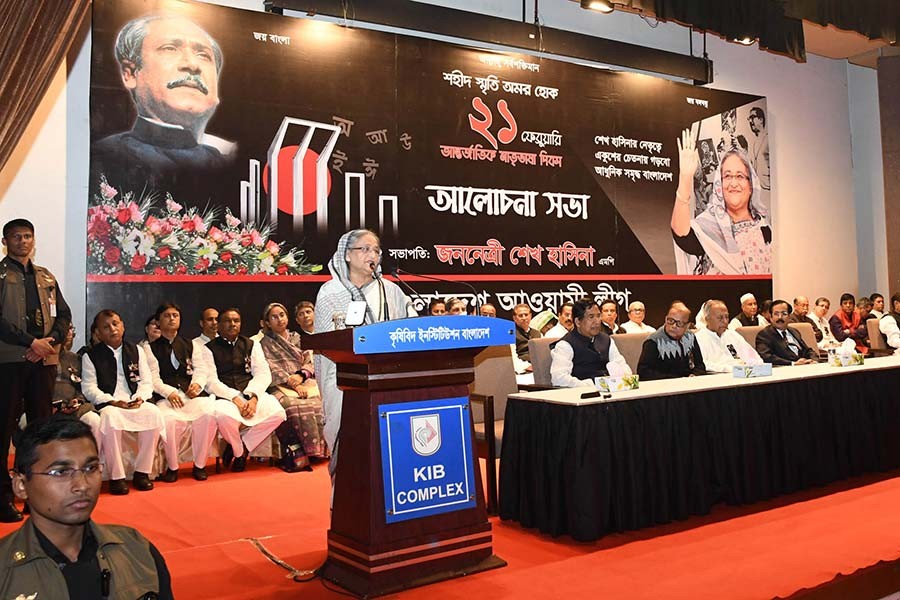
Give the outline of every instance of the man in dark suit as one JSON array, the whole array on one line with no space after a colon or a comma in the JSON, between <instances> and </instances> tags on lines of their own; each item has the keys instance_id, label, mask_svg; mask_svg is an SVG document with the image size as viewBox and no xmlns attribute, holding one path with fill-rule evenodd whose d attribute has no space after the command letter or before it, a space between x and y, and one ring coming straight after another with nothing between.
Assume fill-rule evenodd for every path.
<instances>
[{"instance_id":1,"label":"man in dark suit","mask_svg":"<svg viewBox=\"0 0 900 600\"><path fill-rule=\"evenodd\" d=\"M758 333L756 340L756 348L763 360L774 365L798 365L816 363L816 352L805 344L799 332L790 328L788 324L788 318L792 312L790 304L784 300L777 300L772 303L772 323Z\"/></svg>"}]
</instances>

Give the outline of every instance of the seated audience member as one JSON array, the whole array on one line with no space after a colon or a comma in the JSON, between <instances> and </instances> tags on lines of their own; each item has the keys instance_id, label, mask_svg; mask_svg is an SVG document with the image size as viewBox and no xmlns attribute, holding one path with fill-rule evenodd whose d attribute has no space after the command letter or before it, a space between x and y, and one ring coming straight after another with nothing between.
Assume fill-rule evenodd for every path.
<instances>
[{"instance_id":1,"label":"seated audience member","mask_svg":"<svg viewBox=\"0 0 900 600\"><path fill-rule=\"evenodd\" d=\"M609 362L618 366L614 370L619 376L631 373L626 361L617 349L614 340L602 330L600 307L593 298L583 298L573 304L573 316L575 327L555 344L551 352L551 385L562 387L575 387L593 385L593 378L609 375Z\"/></svg>"},{"instance_id":2,"label":"seated audience member","mask_svg":"<svg viewBox=\"0 0 900 600\"><path fill-rule=\"evenodd\" d=\"M544 334L544 337L551 338L561 338L574 329L573 315L572 312L573 304L570 300L560 306L558 317L558 322Z\"/></svg>"},{"instance_id":3,"label":"seated audience member","mask_svg":"<svg viewBox=\"0 0 900 600\"><path fill-rule=\"evenodd\" d=\"M733 329L745 326L763 326L768 325L768 321L758 315L758 306L755 297L752 293L747 293L740 297L741 305L741 312L729 322L729 327Z\"/></svg>"},{"instance_id":4,"label":"seated audience member","mask_svg":"<svg viewBox=\"0 0 900 600\"><path fill-rule=\"evenodd\" d=\"M145 323L144 330L144 336L139 343L145 350L149 348L149 345L160 337L161 335L158 322L155 314L148 317Z\"/></svg>"},{"instance_id":5,"label":"seated audience member","mask_svg":"<svg viewBox=\"0 0 900 600\"><path fill-rule=\"evenodd\" d=\"M889 347L896 349L900 349L900 293L895 293L891 298L891 310L882 317L879 321L879 330L885 338Z\"/></svg>"},{"instance_id":6,"label":"seated audience member","mask_svg":"<svg viewBox=\"0 0 900 600\"><path fill-rule=\"evenodd\" d=\"M99 340L82 358L82 392L100 413L100 429L106 466L109 470L110 483L109 490L112 495L123 495L128 493L121 441L122 431L137 432L138 450L132 484L135 489L145 492L154 488L149 478L159 438L164 429L163 416L157 406L149 402L153 393L153 379L144 348L123 340L125 329L119 314L109 308L99 312L94 320Z\"/></svg>"},{"instance_id":7,"label":"seated audience member","mask_svg":"<svg viewBox=\"0 0 900 600\"><path fill-rule=\"evenodd\" d=\"M180 335L181 308L171 303L165 303L156 310L161 333L157 340L150 344L149 364L153 377L153 389L160 398L156 403L165 421L166 436L164 446L168 470L158 478L163 482L172 483L178 479L180 441L186 430L190 427L193 465L192 475L195 480L205 481L208 476L205 467L216 433L215 397L201 394L204 387L194 378L193 345Z\"/></svg>"},{"instance_id":8,"label":"seated audience member","mask_svg":"<svg viewBox=\"0 0 900 600\"><path fill-rule=\"evenodd\" d=\"M210 341L218 336L219 312L216 308L208 307L201 312L201 317L199 324L201 331L200 335L192 339L192 352L194 375L194 380L204 388L206 384L206 375L208 371L208 366L198 361L206 355L201 351Z\"/></svg>"},{"instance_id":9,"label":"seated audience member","mask_svg":"<svg viewBox=\"0 0 900 600\"><path fill-rule=\"evenodd\" d=\"M203 357L194 357L194 363L201 362L208 367L206 390L217 397L215 407L219 432L228 444L222 458L226 468L230 465L233 472L245 471L248 454L273 433L286 418L285 412L276 398L265 391L271 384L271 373L260 345L240 334L242 316L237 308L228 308L219 314L219 336L209 342L202 351Z\"/></svg>"},{"instance_id":10,"label":"seated audience member","mask_svg":"<svg viewBox=\"0 0 900 600\"><path fill-rule=\"evenodd\" d=\"M771 308L772 304L772 300L766 298L761 305L759 311L759 315L761 319L771 324L772 319Z\"/></svg>"},{"instance_id":11,"label":"seated audience member","mask_svg":"<svg viewBox=\"0 0 900 600\"><path fill-rule=\"evenodd\" d=\"M548 331L558 324L558 317L549 309L542 311L533 317L530 325L534 329L538 330L542 336L546 337L546 332Z\"/></svg>"},{"instance_id":12,"label":"seated audience member","mask_svg":"<svg viewBox=\"0 0 900 600\"><path fill-rule=\"evenodd\" d=\"M294 308L294 318L295 322L298 327L297 331L302 338L314 334L315 306L313 302L306 300L301 300Z\"/></svg>"},{"instance_id":13,"label":"seated audience member","mask_svg":"<svg viewBox=\"0 0 900 600\"><path fill-rule=\"evenodd\" d=\"M772 307L772 314L773 322L757 334L756 343L756 348L763 360L777 366L810 364L816 362L817 351L807 346L798 332L789 326L788 319L791 313L791 306L786 300L774 300Z\"/></svg>"},{"instance_id":14,"label":"seated audience member","mask_svg":"<svg viewBox=\"0 0 900 600\"><path fill-rule=\"evenodd\" d=\"M628 309L628 314L629 320L622 324L620 328L620 333L651 333L655 331L654 328L644 323L645 313L645 306L641 301L636 301L629 304Z\"/></svg>"},{"instance_id":15,"label":"seated audience member","mask_svg":"<svg viewBox=\"0 0 900 600\"><path fill-rule=\"evenodd\" d=\"M88 426L68 416L59 414L29 424L21 438L16 452L12 483L14 494L30 506L31 516L19 529L0 540L0 559L4 566L0 581L0 597L25 599L100 598L143 598L172 599L171 579L164 559L154 545L133 528L116 525L102 525L90 520L100 493L102 472L98 449Z\"/></svg>"},{"instance_id":16,"label":"seated audience member","mask_svg":"<svg viewBox=\"0 0 900 600\"><path fill-rule=\"evenodd\" d=\"M496 317L497 315L496 307L490 303L485 303L480 306L479 311L480 316L489 317Z\"/></svg>"},{"instance_id":17,"label":"seated audience member","mask_svg":"<svg viewBox=\"0 0 900 600\"><path fill-rule=\"evenodd\" d=\"M822 331L814 320L809 315L809 300L804 296L797 296L793 302L793 311L789 318L789 323L807 323L811 325L817 342L821 342L824 336Z\"/></svg>"},{"instance_id":18,"label":"seated audience member","mask_svg":"<svg viewBox=\"0 0 900 600\"><path fill-rule=\"evenodd\" d=\"M433 298L430 302L428 308L428 316L441 316L447 313L445 300L438 298Z\"/></svg>"},{"instance_id":19,"label":"seated audience member","mask_svg":"<svg viewBox=\"0 0 900 600\"><path fill-rule=\"evenodd\" d=\"M89 335L85 345L80 348L75 354L80 358L95 344L99 343L99 338L96 330L93 325L89 329Z\"/></svg>"},{"instance_id":20,"label":"seated audience member","mask_svg":"<svg viewBox=\"0 0 900 600\"><path fill-rule=\"evenodd\" d=\"M869 299L872 304L870 312L876 318L880 319L884 316L885 304L884 296L877 292L870 295Z\"/></svg>"},{"instance_id":21,"label":"seated audience member","mask_svg":"<svg viewBox=\"0 0 900 600\"><path fill-rule=\"evenodd\" d=\"M641 380L651 380L701 375L707 372L700 349L694 334L687 330L691 315L690 311L684 303L677 301L671 304L667 313L663 327L659 328L644 341L638 365L638 374Z\"/></svg>"},{"instance_id":22,"label":"seated audience member","mask_svg":"<svg viewBox=\"0 0 900 600\"><path fill-rule=\"evenodd\" d=\"M703 305L704 314L703 319L705 326L698 329L695 333L707 372L714 372L731 373L734 366L759 364L763 362L754 348L747 343L743 336L732 329L728 328L729 318L727 307L723 301L712 298Z\"/></svg>"},{"instance_id":23,"label":"seated audience member","mask_svg":"<svg viewBox=\"0 0 900 600\"><path fill-rule=\"evenodd\" d=\"M529 305L523 303L516 305L513 309L513 320L515 324L515 342L512 348L513 354L515 371L519 374L531 372L532 368L530 362L530 357L528 345L528 340L542 337L540 332L530 327L532 312Z\"/></svg>"},{"instance_id":24,"label":"seated audience member","mask_svg":"<svg viewBox=\"0 0 900 600\"><path fill-rule=\"evenodd\" d=\"M73 416L84 422L90 427L99 449L100 445L100 417L91 403L86 401L81 390L81 370L82 358L71 350L74 339L74 327L70 325L67 335L60 348L58 369L53 394L53 403L60 412Z\"/></svg>"},{"instance_id":25,"label":"seated audience member","mask_svg":"<svg viewBox=\"0 0 900 600\"><path fill-rule=\"evenodd\" d=\"M829 320L829 325L836 340L841 343L849 338L855 340L857 350L864 354L869 350L864 343L867 338L867 331L865 323L860 314L855 308L856 302L855 297L849 293L843 293L840 300L840 307Z\"/></svg>"},{"instance_id":26,"label":"seated audience member","mask_svg":"<svg viewBox=\"0 0 900 600\"><path fill-rule=\"evenodd\" d=\"M875 315L871 314L872 309L873 305L872 301L866 297L862 297L858 299L856 305L858 313L859 311L861 322L871 318L879 318Z\"/></svg>"},{"instance_id":27,"label":"seated audience member","mask_svg":"<svg viewBox=\"0 0 900 600\"><path fill-rule=\"evenodd\" d=\"M619 327L617 323L618 315L618 305L616 301L611 299L605 299L600 304L602 327L603 331L608 335L612 335L619 332Z\"/></svg>"},{"instance_id":28,"label":"seated audience member","mask_svg":"<svg viewBox=\"0 0 900 600\"><path fill-rule=\"evenodd\" d=\"M827 314L830 309L830 300L824 297L820 297L816 299L816 303L812 310L812 312L808 315L818 330L822 333L822 338L818 343L819 349L823 350L839 344L832 332Z\"/></svg>"},{"instance_id":29,"label":"seated audience member","mask_svg":"<svg viewBox=\"0 0 900 600\"><path fill-rule=\"evenodd\" d=\"M272 383L268 390L279 402L285 410L287 420L302 442L305 454L310 457L323 457L327 455L324 437L324 415L322 401L315 384L312 352L302 350L300 335L287 329L288 321L286 308L279 303L271 303L265 309L263 315L267 330L261 345L271 373Z\"/></svg>"},{"instance_id":30,"label":"seated audience member","mask_svg":"<svg viewBox=\"0 0 900 600\"><path fill-rule=\"evenodd\" d=\"M466 303L464 300L457 298L449 298L446 302L446 308L447 314L454 315L467 315Z\"/></svg>"}]
</instances>

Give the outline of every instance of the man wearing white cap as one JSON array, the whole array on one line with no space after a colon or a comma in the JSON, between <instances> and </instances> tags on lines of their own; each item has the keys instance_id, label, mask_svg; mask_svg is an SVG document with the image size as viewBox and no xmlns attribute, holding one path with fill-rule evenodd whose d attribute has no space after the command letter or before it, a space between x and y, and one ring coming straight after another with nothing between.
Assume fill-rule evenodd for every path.
<instances>
[{"instance_id":1,"label":"man wearing white cap","mask_svg":"<svg viewBox=\"0 0 900 600\"><path fill-rule=\"evenodd\" d=\"M751 293L746 293L740 297L741 305L741 313L731 320L729 324L729 328L734 329L747 326L765 326L769 324L767 320L758 314L758 305L755 296Z\"/></svg>"}]
</instances>

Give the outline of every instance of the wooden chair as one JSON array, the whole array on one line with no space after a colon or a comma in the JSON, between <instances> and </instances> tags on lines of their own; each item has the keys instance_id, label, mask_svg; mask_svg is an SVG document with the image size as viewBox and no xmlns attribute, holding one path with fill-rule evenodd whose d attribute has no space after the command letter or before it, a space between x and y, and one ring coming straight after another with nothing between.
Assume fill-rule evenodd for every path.
<instances>
[{"instance_id":1,"label":"wooden chair","mask_svg":"<svg viewBox=\"0 0 900 600\"><path fill-rule=\"evenodd\" d=\"M746 326L735 328L737 332L744 337L748 344L754 348L756 348L756 340L757 334L767 326Z\"/></svg>"},{"instance_id":2,"label":"wooden chair","mask_svg":"<svg viewBox=\"0 0 900 600\"><path fill-rule=\"evenodd\" d=\"M818 343L815 336L813 325L803 322L801 323L790 323L789 328L797 331L800 335L803 342L815 352L819 355Z\"/></svg>"},{"instance_id":3,"label":"wooden chair","mask_svg":"<svg viewBox=\"0 0 900 600\"><path fill-rule=\"evenodd\" d=\"M529 350L534 378L534 382L535 386L551 387L552 385L550 369L552 360L551 357L551 346L560 338L536 338L528 341Z\"/></svg>"},{"instance_id":4,"label":"wooden chair","mask_svg":"<svg viewBox=\"0 0 900 600\"><path fill-rule=\"evenodd\" d=\"M624 334L615 334L612 338L619 352L625 359L632 372L637 374L637 367L642 350L643 343L650 334L648 333L628 333Z\"/></svg>"},{"instance_id":5,"label":"wooden chair","mask_svg":"<svg viewBox=\"0 0 900 600\"><path fill-rule=\"evenodd\" d=\"M866 324L869 341L869 347L873 350L892 350L887 344L884 335L880 332L879 319L874 318L866 320Z\"/></svg>"},{"instance_id":6,"label":"wooden chair","mask_svg":"<svg viewBox=\"0 0 900 600\"><path fill-rule=\"evenodd\" d=\"M487 348L476 357L474 366L475 376L473 383L469 386L477 456L486 459L487 499L487 509L489 514L497 514L498 501L497 492L497 472L496 461L500 456L503 432L503 423L508 395L518 391L510 346L495 346Z\"/></svg>"}]
</instances>

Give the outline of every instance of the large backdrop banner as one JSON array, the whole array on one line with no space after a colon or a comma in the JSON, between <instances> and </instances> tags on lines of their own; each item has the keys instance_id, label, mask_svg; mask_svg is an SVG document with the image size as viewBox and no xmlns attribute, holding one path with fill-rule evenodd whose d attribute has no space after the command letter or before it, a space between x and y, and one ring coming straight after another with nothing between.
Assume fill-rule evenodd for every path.
<instances>
[{"instance_id":1,"label":"large backdrop banner","mask_svg":"<svg viewBox=\"0 0 900 600\"><path fill-rule=\"evenodd\" d=\"M88 319L100 308L118 308L134 332L160 300L178 301L191 325L202 306L238 306L252 325L266 302L314 299L341 233L364 226L381 235L386 273L398 266L418 293L413 299L419 309L432 297L452 295L496 304L502 316L521 301L538 311L587 295L615 298L623 308L634 299L646 302L650 324L659 325L668 302L679 297L695 309L704 298L720 296L737 310L737 297L748 290L769 298L773 259L766 98L691 86L640 74L619 73L521 54L487 51L426 39L351 28L323 22L171 0L95 0L91 85L91 174L87 227ZM692 197L675 199L679 176L678 136L690 127L698 149ZM687 202L684 231L676 236L672 212Z\"/></svg>"}]
</instances>

